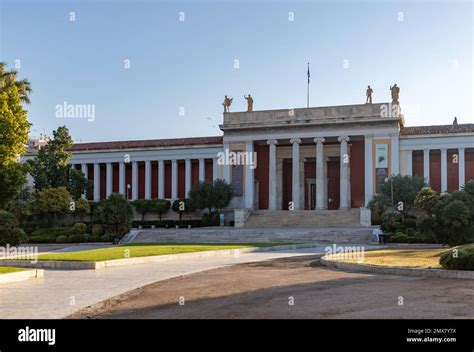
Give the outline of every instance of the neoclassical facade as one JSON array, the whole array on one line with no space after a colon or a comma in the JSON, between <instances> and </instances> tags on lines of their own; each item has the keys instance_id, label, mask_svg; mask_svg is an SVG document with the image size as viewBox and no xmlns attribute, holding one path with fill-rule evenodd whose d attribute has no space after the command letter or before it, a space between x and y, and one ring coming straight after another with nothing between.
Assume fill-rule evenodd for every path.
<instances>
[{"instance_id":1,"label":"neoclassical facade","mask_svg":"<svg viewBox=\"0 0 474 352\"><path fill-rule=\"evenodd\" d=\"M225 179L233 185L235 196L230 206L234 208L280 210L346 209L364 207L388 176L397 174L422 176L439 192L461 188L466 180L474 178L474 124L404 127L404 117L397 106L386 103L224 113L221 129L224 136L173 139L85 143L76 144L71 148L72 156L71 162L94 182L94 191L86 197L99 201L114 192L124 193L130 200L157 198L177 199L186 197L193 184L201 180ZM221 155L234 155L246 154L246 158L228 160ZM238 160L253 160L255 164L234 162Z\"/></svg>"}]
</instances>

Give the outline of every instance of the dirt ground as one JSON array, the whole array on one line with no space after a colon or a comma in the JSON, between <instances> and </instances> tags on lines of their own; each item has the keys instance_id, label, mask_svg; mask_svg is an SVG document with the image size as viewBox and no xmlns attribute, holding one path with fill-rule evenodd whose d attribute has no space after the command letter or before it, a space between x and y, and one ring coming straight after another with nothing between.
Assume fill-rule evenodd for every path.
<instances>
[{"instance_id":1,"label":"dirt ground","mask_svg":"<svg viewBox=\"0 0 474 352\"><path fill-rule=\"evenodd\" d=\"M229 319L248 318L428 318L474 318L474 280L441 279L375 274L352 273L329 269L320 265L318 257L307 256L273 260L265 262L235 265L159 282L134 290L74 313L70 318L91 318L188 319L225 318Z\"/></svg>"}]
</instances>

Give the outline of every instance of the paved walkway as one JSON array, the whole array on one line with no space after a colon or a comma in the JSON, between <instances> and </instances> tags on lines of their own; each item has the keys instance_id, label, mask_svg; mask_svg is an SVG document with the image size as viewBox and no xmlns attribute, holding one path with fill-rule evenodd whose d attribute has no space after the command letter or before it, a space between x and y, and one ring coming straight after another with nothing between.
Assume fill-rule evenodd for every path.
<instances>
[{"instance_id":1,"label":"paved walkway","mask_svg":"<svg viewBox=\"0 0 474 352\"><path fill-rule=\"evenodd\" d=\"M198 272L236 264L262 261L279 258L323 253L326 245L322 245L317 247L292 250L248 253L241 254L239 258L227 257L220 257L202 258L194 261L184 260L175 260L167 262L144 264L98 270L45 270L45 277L41 279L33 279L21 282L0 285L0 319L21 319L62 318L78 310L103 300L145 285L158 281ZM366 245L367 250L371 247Z\"/></svg>"}]
</instances>

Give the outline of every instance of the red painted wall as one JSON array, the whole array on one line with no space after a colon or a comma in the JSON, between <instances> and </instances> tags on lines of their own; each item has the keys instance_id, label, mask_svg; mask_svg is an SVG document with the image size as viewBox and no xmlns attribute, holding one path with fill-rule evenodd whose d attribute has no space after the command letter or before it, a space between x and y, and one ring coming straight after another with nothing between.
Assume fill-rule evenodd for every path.
<instances>
[{"instance_id":1,"label":"red painted wall","mask_svg":"<svg viewBox=\"0 0 474 352\"><path fill-rule=\"evenodd\" d=\"M193 185L199 182L199 160L191 160L191 185Z\"/></svg>"},{"instance_id":2,"label":"red painted wall","mask_svg":"<svg viewBox=\"0 0 474 352\"><path fill-rule=\"evenodd\" d=\"M412 174L413 176L417 176L424 177L424 172L423 151L413 151L412 158Z\"/></svg>"},{"instance_id":3,"label":"red painted wall","mask_svg":"<svg viewBox=\"0 0 474 352\"><path fill-rule=\"evenodd\" d=\"M205 159L205 180L208 181L212 182L213 180L213 160L211 159Z\"/></svg>"},{"instance_id":4,"label":"red painted wall","mask_svg":"<svg viewBox=\"0 0 474 352\"><path fill-rule=\"evenodd\" d=\"M447 155L447 183L448 191L455 190L459 189L459 164L454 162L453 156L458 155L458 151L456 150L448 150Z\"/></svg>"},{"instance_id":5,"label":"red painted wall","mask_svg":"<svg viewBox=\"0 0 474 352\"><path fill-rule=\"evenodd\" d=\"M469 180L474 179L474 149L466 149L465 152L465 179L466 183Z\"/></svg>"},{"instance_id":6,"label":"red painted wall","mask_svg":"<svg viewBox=\"0 0 474 352\"><path fill-rule=\"evenodd\" d=\"M132 165L131 163L127 163L126 165L125 163L126 173L126 180L125 191L127 195L128 193L128 199L131 199L132 197L132 190L133 186L132 179ZM130 185L130 187L128 190L127 185Z\"/></svg>"},{"instance_id":7,"label":"red painted wall","mask_svg":"<svg viewBox=\"0 0 474 352\"><path fill-rule=\"evenodd\" d=\"M282 210L288 210L289 203L292 199L292 160L293 159L289 158L287 159L283 159L283 168L282 173L283 171L282 190Z\"/></svg>"},{"instance_id":8,"label":"red painted wall","mask_svg":"<svg viewBox=\"0 0 474 352\"><path fill-rule=\"evenodd\" d=\"M257 154L257 158L256 163L257 167L254 171L254 178L258 181L259 187L259 195L258 193L259 201L259 209L268 209L269 203L269 145L258 145L254 144L254 150Z\"/></svg>"},{"instance_id":9,"label":"red painted wall","mask_svg":"<svg viewBox=\"0 0 474 352\"><path fill-rule=\"evenodd\" d=\"M138 165L138 199L144 199L145 197L145 165L143 162L139 162Z\"/></svg>"},{"instance_id":10,"label":"red painted wall","mask_svg":"<svg viewBox=\"0 0 474 352\"><path fill-rule=\"evenodd\" d=\"M94 177L93 169L93 165L89 165L88 163L87 168L87 176L88 180L89 180L93 181ZM93 200L93 187L90 191L89 193L88 191L87 198L89 200Z\"/></svg>"},{"instance_id":11,"label":"red painted wall","mask_svg":"<svg viewBox=\"0 0 474 352\"><path fill-rule=\"evenodd\" d=\"M119 191L119 164L117 163L113 163L112 166L113 175L112 178L112 192L114 193L118 193Z\"/></svg>"},{"instance_id":12,"label":"red painted wall","mask_svg":"<svg viewBox=\"0 0 474 352\"><path fill-rule=\"evenodd\" d=\"M308 190L307 179L310 178L316 179L316 162L305 162L304 165L304 197L305 201L304 204L304 209L309 210L310 210L310 199L308 199Z\"/></svg>"},{"instance_id":13,"label":"red painted wall","mask_svg":"<svg viewBox=\"0 0 474 352\"><path fill-rule=\"evenodd\" d=\"M350 174L351 196L351 207L354 208L364 207L365 203L365 181L364 183L365 175L365 150L364 141L352 141L350 148Z\"/></svg>"},{"instance_id":14,"label":"red painted wall","mask_svg":"<svg viewBox=\"0 0 474 352\"><path fill-rule=\"evenodd\" d=\"M185 198L185 165L184 161L178 161L178 198Z\"/></svg>"},{"instance_id":15,"label":"red painted wall","mask_svg":"<svg viewBox=\"0 0 474 352\"><path fill-rule=\"evenodd\" d=\"M431 151L430 152L430 184L432 188L438 192L442 191L441 190L441 152L438 150L433 150Z\"/></svg>"},{"instance_id":16,"label":"red painted wall","mask_svg":"<svg viewBox=\"0 0 474 352\"><path fill-rule=\"evenodd\" d=\"M165 198L171 198L171 162L165 162L165 171L164 175L165 181Z\"/></svg>"},{"instance_id":17,"label":"red painted wall","mask_svg":"<svg viewBox=\"0 0 474 352\"><path fill-rule=\"evenodd\" d=\"M99 164L100 168L99 167L100 173L100 199L106 199L106 165L104 164Z\"/></svg>"},{"instance_id":18,"label":"red painted wall","mask_svg":"<svg viewBox=\"0 0 474 352\"><path fill-rule=\"evenodd\" d=\"M151 171L152 184L151 185L151 197L154 199L158 198L158 162L152 162L151 165L152 170Z\"/></svg>"}]
</instances>

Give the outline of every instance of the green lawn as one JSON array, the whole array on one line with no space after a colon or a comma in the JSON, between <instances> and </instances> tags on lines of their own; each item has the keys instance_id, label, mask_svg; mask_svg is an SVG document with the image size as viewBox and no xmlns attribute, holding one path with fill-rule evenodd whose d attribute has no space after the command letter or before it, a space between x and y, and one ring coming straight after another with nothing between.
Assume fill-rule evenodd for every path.
<instances>
[{"instance_id":1,"label":"green lawn","mask_svg":"<svg viewBox=\"0 0 474 352\"><path fill-rule=\"evenodd\" d=\"M439 262L441 254L447 250L446 248L438 248L434 249L391 249L367 251L364 254L364 259L362 262L355 259L344 259L334 258L339 261L379 266L400 267L417 268L441 268Z\"/></svg>"},{"instance_id":2,"label":"green lawn","mask_svg":"<svg viewBox=\"0 0 474 352\"><path fill-rule=\"evenodd\" d=\"M1 267L0 265L0 275L3 274L15 272L26 270L28 270L23 268L5 267Z\"/></svg>"},{"instance_id":3,"label":"green lawn","mask_svg":"<svg viewBox=\"0 0 474 352\"><path fill-rule=\"evenodd\" d=\"M251 243L229 244L140 244L130 244L98 249L89 250L74 252L50 253L38 255L38 260L45 261L45 260L68 261L89 261L93 262L117 259L121 259L134 257L151 256L185 253L215 250L251 248L276 246L281 245L288 245L293 243Z\"/></svg>"}]
</instances>

